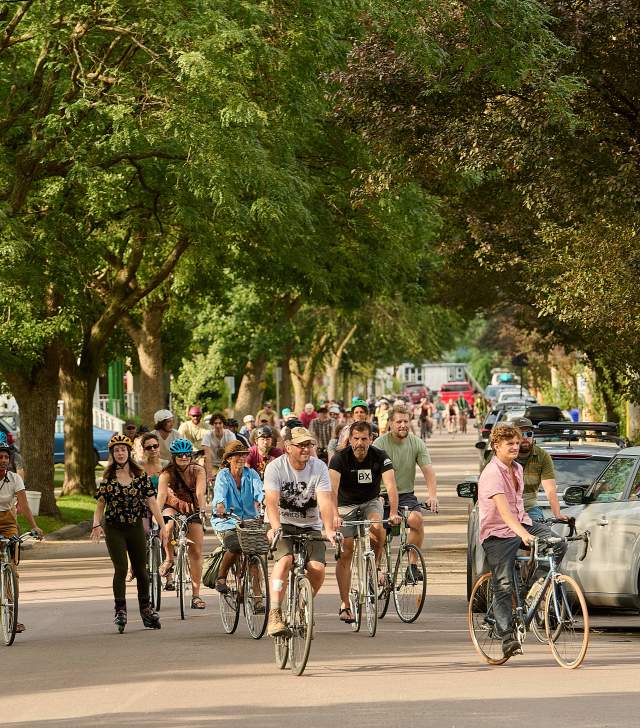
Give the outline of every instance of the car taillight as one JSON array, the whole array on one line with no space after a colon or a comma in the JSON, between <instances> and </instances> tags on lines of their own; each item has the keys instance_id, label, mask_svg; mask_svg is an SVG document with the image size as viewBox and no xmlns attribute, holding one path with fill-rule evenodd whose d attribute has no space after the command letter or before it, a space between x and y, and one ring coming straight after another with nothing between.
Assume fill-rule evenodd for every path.
<instances>
[{"instance_id":1,"label":"car taillight","mask_svg":"<svg viewBox=\"0 0 640 728\"><path fill-rule=\"evenodd\" d=\"M491 429L489 428L482 428L481 430L481 434L484 435L489 435L491 431Z\"/></svg>"}]
</instances>

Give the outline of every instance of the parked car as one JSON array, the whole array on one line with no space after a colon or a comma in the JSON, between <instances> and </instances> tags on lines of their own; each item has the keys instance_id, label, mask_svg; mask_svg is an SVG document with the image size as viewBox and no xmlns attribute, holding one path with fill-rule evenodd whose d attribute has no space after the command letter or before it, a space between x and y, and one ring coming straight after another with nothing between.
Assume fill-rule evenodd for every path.
<instances>
[{"instance_id":1,"label":"parked car","mask_svg":"<svg viewBox=\"0 0 640 728\"><path fill-rule=\"evenodd\" d=\"M95 458L96 465L102 460L108 460L108 443L114 432L93 426L93 438ZM54 463L64 463L64 417L58 415L55 425L54 448Z\"/></svg>"},{"instance_id":2,"label":"parked car","mask_svg":"<svg viewBox=\"0 0 640 728\"><path fill-rule=\"evenodd\" d=\"M553 461L556 478L556 484L562 511L572 515L565 507L564 493L568 488L581 484L592 484L626 443L615 437L616 425L611 423L576 423L571 433L557 432L553 441L535 442L549 453ZM457 485L458 497L469 498L474 502L470 505L467 533L467 599L469 597L474 584L478 577L489 570L484 551L479 540L479 516L477 502L477 477L473 477ZM541 487L538 496L538 503L544 509L549 507L546 494ZM486 442L481 441L475 445L484 450L487 446Z\"/></svg>"},{"instance_id":3,"label":"parked car","mask_svg":"<svg viewBox=\"0 0 640 728\"><path fill-rule=\"evenodd\" d=\"M409 399L412 404L418 404L423 398L427 398L429 395L429 389L422 384L418 383L407 383L402 394Z\"/></svg>"},{"instance_id":4,"label":"parked car","mask_svg":"<svg viewBox=\"0 0 640 728\"><path fill-rule=\"evenodd\" d=\"M605 470L589 485L574 485L565 491L565 503L573 506L565 511L576 518L577 533L588 532L589 538L586 554L572 542L563 561L563 571L577 580L584 592L588 603L592 606L640 609L640 447L623 448L613 457Z\"/></svg>"},{"instance_id":5,"label":"parked car","mask_svg":"<svg viewBox=\"0 0 640 728\"><path fill-rule=\"evenodd\" d=\"M4 432L6 435L8 443L15 446L15 448L19 450L19 427L18 422L19 422L17 413L11 412L3 412L0 416L0 431Z\"/></svg>"},{"instance_id":6,"label":"parked car","mask_svg":"<svg viewBox=\"0 0 640 728\"><path fill-rule=\"evenodd\" d=\"M474 405L474 394L472 385L468 382L464 381L456 381L443 384L439 391L439 395L443 403L447 404L450 401L458 399L462 394L471 409Z\"/></svg>"}]
</instances>

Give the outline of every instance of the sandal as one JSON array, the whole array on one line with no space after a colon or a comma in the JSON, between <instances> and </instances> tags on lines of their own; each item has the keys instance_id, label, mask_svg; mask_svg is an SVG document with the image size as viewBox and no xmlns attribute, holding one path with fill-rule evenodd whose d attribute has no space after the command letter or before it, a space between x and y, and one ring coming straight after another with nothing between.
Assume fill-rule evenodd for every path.
<instances>
[{"instance_id":1,"label":"sandal","mask_svg":"<svg viewBox=\"0 0 640 728\"><path fill-rule=\"evenodd\" d=\"M339 610L338 614L341 621L346 624L353 624L355 621L352 616L345 618L342 617L343 614L347 614L351 615L351 609L348 607L344 607Z\"/></svg>"},{"instance_id":2,"label":"sandal","mask_svg":"<svg viewBox=\"0 0 640 728\"><path fill-rule=\"evenodd\" d=\"M226 584L226 578L219 578L216 580L215 587L216 591L221 594L228 594L229 590Z\"/></svg>"},{"instance_id":3,"label":"sandal","mask_svg":"<svg viewBox=\"0 0 640 728\"><path fill-rule=\"evenodd\" d=\"M173 569L173 561L166 560L159 566L158 572L160 576L166 576L171 573L172 573Z\"/></svg>"},{"instance_id":4,"label":"sandal","mask_svg":"<svg viewBox=\"0 0 640 728\"><path fill-rule=\"evenodd\" d=\"M194 596L191 600L191 609L205 609L206 605L204 601L198 596Z\"/></svg>"},{"instance_id":5,"label":"sandal","mask_svg":"<svg viewBox=\"0 0 640 728\"><path fill-rule=\"evenodd\" d=\"M17 623L15 632L17 633L21 633L25 631L26 629L25 625L21 623Z\"/></svg>"}]
</instances>

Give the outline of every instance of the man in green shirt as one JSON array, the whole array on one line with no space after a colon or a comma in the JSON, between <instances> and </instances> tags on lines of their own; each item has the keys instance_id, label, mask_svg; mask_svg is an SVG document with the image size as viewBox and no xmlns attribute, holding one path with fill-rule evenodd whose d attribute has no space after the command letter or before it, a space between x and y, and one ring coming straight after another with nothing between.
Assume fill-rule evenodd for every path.
<instances>
[{"instance_id":1,"label":"man in green shirt","mask_svg":"<svg viewBox=\"0 0 640 728\"><path fill-rule=\"evenodd\" d=\"M433 512L437 512L438 508L436 477L425 442L411 432L411 415L406 406L398 405L391 410L388 422L389 431L374 441L373 445L377 448L384 450L392 461L399 497L399 509L405 506L410 509L408 520L409 532L408 541L421 549L424 539L424 525L420 506L414 492L415 487L416 465L420 468L425 478L428 494L426 502L429 509ZM417 565L412 564L413 578L421 580L423 575Z\"/></svg>"},{"instance_id":2,"label":"man in green shirt","mask_svg":"<svg viewBox=\"0 0 640 728\"><path fill-rule=\"evenodd\" d=\"M567 518L561 513L557 492L553 462L548 452L536 445L534 440L533 423L526 417L515 417L508 421L508 424L517 427L522 434L517 462L523 466L524 472L524 508L533 521L541 521L544 517L542 509L537 503L539 489L541 485L546 493L553 516L563 520Z\"/></svg>"}]
</instances>

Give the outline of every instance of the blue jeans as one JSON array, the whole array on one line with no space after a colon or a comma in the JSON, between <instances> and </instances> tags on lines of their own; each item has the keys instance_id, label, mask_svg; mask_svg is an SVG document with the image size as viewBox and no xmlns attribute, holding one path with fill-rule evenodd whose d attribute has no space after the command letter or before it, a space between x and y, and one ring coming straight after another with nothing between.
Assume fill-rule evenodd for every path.
<instances>
[{"instance_id":1,"label":"blue jeans","mask_svg":"<svg viewBox=\"0 0 640 728\"><path fill-rule=\"evenodd\" d=\"M520 537L500 538L491 536L482 542L492 572L493 600L493 610L496 621L497 634L504 639L511 637L513 630L513 620L512 603L514 566L517 553L522 544ZM534 536L552 537L557 536L547 525L535 522L531 526L523 524L526 530ZM567 547L566 543L560 543L553 546L556 563L560 563L566 552Z\"/></svg>"},{"instance_id":2,"label":"blue jeans","mask_svg":"<svg viewBox=\"0 0 640 728\"><path fill-rule=\"evenodd\" d=\"M528 510L527 513L532 520L538 522L544 520L544 515L543 511L541 507L536 505Z\"/></svg>"}]
</instances>

